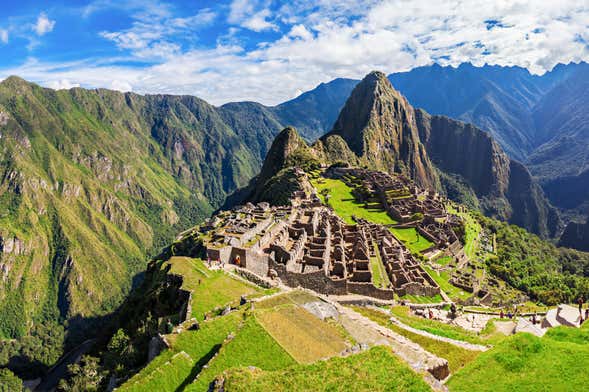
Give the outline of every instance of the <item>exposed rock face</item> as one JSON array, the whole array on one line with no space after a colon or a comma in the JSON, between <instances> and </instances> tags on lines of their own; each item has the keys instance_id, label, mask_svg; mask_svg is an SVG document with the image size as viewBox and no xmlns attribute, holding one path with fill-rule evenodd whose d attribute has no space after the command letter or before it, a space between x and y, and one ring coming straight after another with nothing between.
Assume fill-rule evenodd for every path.
<instances>
[{"instance_id":1,"label":"exposed rock face","mask_svg":"<svg viewBox=\"0 0 589 392\"><path fill-rule=\"evenodd\" d=\"M560 239L559 245L561 246L573 248L580 250L589 252L589 220L584 224L574 222L570 222L566 227Z\"/></svg>"},{"instance_id":2,"label":"exposed rock face","mask_svg":"<svg viewBox=\"0 0 589 392\"><path fill-rule=\"evenodd\" d=\"M428 153L435 165L444 172L461 176L472 189L481 201L481 207L486 214L518 225L545 237L554 236L559 226L559 219L556 211L546 200L541 189L533 180L526 168L518 162L511 160L491 136L472 125L453 120L443 116L431 116L422 110L417 110L416 115L421 139L425 145Z\"/></svg>"},{"instance_id":3,"label":"exposed rock face","mask_svg":"<svg viewBox=\"0 0 589 392\"><path fill-rule=\"evenodd\" d=\"M435 171L420 140L415 120L415 113L404 97L393 88L386 76L380 72L371 72L355 87L343 108L331 132L321 139L325 142L328 137L335 135L341 136L355 154L359 157L360 161L375 169L407 174L423 187L436 188L440 184Z\"/></svg>"},{"instance_id":4,"label":"exposed rock face","mask_svg":"<svg viewBox=\"0 0 589 392\"><path fill-rule=\"evenodd\" d=\"M316 152L311 149L294 128L288 126L275 138L264 162L260 174L251 181L249 186L241 192L240 200L265 201L275 204L287 204L290 197L293 192L301 190L309 192L312 188L305 174L301 172L296 168L306 165L319 163L316 157Z\"/></svg>"}]
</instances>

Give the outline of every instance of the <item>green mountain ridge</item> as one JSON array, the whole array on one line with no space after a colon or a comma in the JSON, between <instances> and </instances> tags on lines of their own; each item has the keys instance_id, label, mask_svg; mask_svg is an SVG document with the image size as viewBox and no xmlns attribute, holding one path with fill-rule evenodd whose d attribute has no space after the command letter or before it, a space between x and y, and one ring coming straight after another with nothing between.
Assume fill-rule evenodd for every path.
<instances>
[{"instance_id":1,"label":"green mountain ridge","mask_svg":"<svg viewBox=\"0 0 589 392\"><path fill-rule=\"evenodd\" d=\"M264 151L263 143L273 135L258 133L262 146L249 146L235 130L223 120L230 116L196 97L146 96L102 90L75 89L64 91L44 89L14 76L0 83L0 133L2 140L0 152L0 293L0 337L18 338L28 334L34 325L51 322L66 323L71 318L82 319L109 314L128 292L134 275L140 272L147 257L169 242L176 233L205 218L222 202L227 194L244 185L258 170Z\"/></svg>"}]
</instances>

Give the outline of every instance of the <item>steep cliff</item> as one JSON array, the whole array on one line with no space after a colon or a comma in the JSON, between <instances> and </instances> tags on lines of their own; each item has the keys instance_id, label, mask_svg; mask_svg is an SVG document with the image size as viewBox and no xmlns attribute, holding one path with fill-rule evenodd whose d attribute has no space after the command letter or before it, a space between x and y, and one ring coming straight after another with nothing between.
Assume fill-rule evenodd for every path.
<instances>
[{"instance_id":1,"label":"steep cliff","mask_svg":"<svg viewBox=\"0 0 589 392\"><path fill-rule=\"evenodd\" d=\"M320 139L324 142L331 136L338 135L346 142L349 147L359 158L360 162L367 165L371 168L407 174L423 187L436 188L439 183L436 173L419 138L414 111L403 96L394 89L384 74L380 72L371 72L355 87L343 108L331 132Z\"/></svg>"},{"instance_id":2,"label":"steep cliff","mask_svg":"<svg viewBox=\"0 0 589 392\"><path fill-rule=\"evenodd\" d=\"M472 188L480 201L480 206L485 214L516 224L544 237L553 237L558 229L559 219L555 210L546 200L541 189L533 180L526 168L518 162L511 160L491 136L472 125L453 120L443 116L431 116L422 110L417 110L416 114L420 137L429 155L436 166L446 173L457 175L464 179L465 183Z\"/></svg>"},{"instance_id":3,"label":"steep cliff","mask_svg":"<svg viewBox=\"0 0 589 392\"><path fill-rule=\"evenodd\" d=\"M589 252L589 220L584 224L574 222L570 222L566 227L560 239L559 246L567 247Z\"/></svg>"}]
</instances>

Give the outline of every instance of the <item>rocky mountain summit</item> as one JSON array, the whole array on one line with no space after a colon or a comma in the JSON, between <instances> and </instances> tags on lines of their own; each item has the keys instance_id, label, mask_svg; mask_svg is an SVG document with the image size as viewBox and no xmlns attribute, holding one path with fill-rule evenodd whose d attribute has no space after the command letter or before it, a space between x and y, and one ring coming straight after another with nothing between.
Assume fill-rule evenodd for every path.
<instances>
[{"instance_id":1,"label":"rocky mountain summit","mask_svg":"<svg viewBox=\"0 0 589 392\"><path fill-rule=\"evenodd\" d=\"M508 157L490 135L473 126L442 116L431 116L424 111L414 109L400 93L396 91L382 72L372 72L359 83L349 97L331 131L308 148L294 130L289 130L288 134L293 143L283 147L282 137L276 140L271 150L282 150L269 155L263 166L268 169L276 164L284 170L285 157L294 150L292 146L305 151L305 164L309 164L310 160L317 160L316 164L330 164L341 162L408 176L421 186L448 194L457 201L464 202L470 196L475 199L476 205L487 215L519 225L544 237L554 236L560 224L556 210L547 202L541 189L524 166ZM277 170L262 170L264 181L257 186L263 189L270 172L277 174Z\"/></svg>"}]
</instances>

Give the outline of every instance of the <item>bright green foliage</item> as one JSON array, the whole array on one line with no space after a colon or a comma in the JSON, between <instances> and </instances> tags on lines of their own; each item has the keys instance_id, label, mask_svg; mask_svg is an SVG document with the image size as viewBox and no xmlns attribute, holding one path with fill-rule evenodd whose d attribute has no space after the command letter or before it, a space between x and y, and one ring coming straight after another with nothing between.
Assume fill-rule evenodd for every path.
<instances>
[{"instance_id":1,"label":"bright green foliage","mask_svg":"<svg viewBox=\"0 0 589 392\"><path fill-rule=\"evenodd\" d=\"M60 380L58 387L58 391L69 392L91 392L98 391L105 377L105 375L100 370L97 358L85 355L79 363L68 365L68 378Z\"/></svg>"},{"instance_id":2,"label":"bright green foliage","mask_svg":"<svg viewBox=\"0 0 589 392\"><path fill-rule=\"evenodd\" d=\"M23 382L15 375L11 371L7 369L0 368L0 392L19 392L23 390Z\"/></svg>"},{"instance_id":3,"label":"bright green foliage","mask_svg":"<svg viewBox=\"0 0 589 392\"><path fill-rule=\"evenodd\" d=\"M353 189L340 179L319 178L312 181L313 185L323 197L324 202L327 202L334 210L346 223L350 224L354 223L352 216L370 221L378 224L389 225L398 223L393 219L381 208L374 208L369 205L367 209L364 203L358 202L352 193ZM415 228L391 228L391 232L407 246L412 253L418 253L434 245L422 236L418 234ZM324 189L328 189L329 198L325 197Z\"/></svg>"},{"instance_id":4,"label":"bright green foliage","mask_svg":"<svg viewBox=\"0 0 589 392\"><path fill-rule=\"evenodd\" d=\"M426 265L422 266L428 273L436 282L440 287L451 299L458 300L465 300L469 298L471 294L462 289L451 284L449 281L451 277L451 273L447 271L442 271L438 272Z\"/></svg>"},{"instance_id":5,"label":"bright green foliage","mask_svg":"<svg viewBox=\"0 0 589 392\"><path fill-rule=\"evenodd\" d=\"M384 224L393 224L397 223L383 210L364 208L364 203L358 202L352 193L352 188L339 179L322 178L311 181L320 194L324 188L329 190L329 204L333 207L335 211L346 223L350 224L354 223L352 216L368 220L375 223Z\"/></svg>"},{"instance_id":6,"label":"bright green foliage","mask_svg":"<svg viewBox=\"0 0 589 392\"><path fill-rule=\"evenodd\" d=\"M386 270L380 256L380 252L376 252L376 256L370 258L370 266L372 274L372 281L376 287L387 287L390 283ZM377 247L376 243L373 243L373 246Z\"/></svg>"},{"instance_id":7,"label":"bright green foliage","mask_svg":"<svg viewBox=\"0 0 589 392\"><path fill-rule=\"evenodd\" d=\"M229 391L245 391L249 392L260 391L386 391L412 392L417 391L430 391L429 387L420 376L411 370L395 356L388 348L381 346L376 346L365 352L343 358L339 357L309 365L299 365L277 371L265 371L242 369L226 373L225 389Z\"/></svg>"},{"instance_id":8,"label":"bright green foliage","mask_svg":"<svg viewBox=\"0 0 589 392\"><path fill-rule=\"evenodd\" d=\"M574 302L580 295L589 299L589 254L556 247L521 228L479 215L477 217L485 229L496 236L497 249L494 256L489 258L487 262L490 271L504 280L514 287L528 294L532 299L549 305L567 302Z\"/></svg>"},{"instance_id":9,"label":"bright green foliage","mask_svg":"<svg viewBox=\"0 0 589 392\"><path fill-rule=\"evenodd\" d=\"M402 306L394 306L390 308L393 315L401 322L411 327L436 335L476 344L488 344L487 336L483 335L478 335L475 333L454 325L451 325L417 316L411 315L408 307Z\"/></svg>"},{"instance_id":10,"label":"bright green foliage","mask_svg":"<svg viewBox=\"0 0 589 392\"><path fill-rule=\"evenodd\" d=\"M222 271L212 271L207 268L200 259L193 259L185 257L172 257L168 262L172 267L170 273L181 274L184 278L182 288L192 292L192 316L200 321L204 319L204 314L217 308L232 303L236 305L242 295L250 295L262 292L262 290L254 286L231 277Z\"/></svg>"},{"instance_id":11,"label":"bright green foliage","mask_svg":"<svg viewBox=\"0 0 589 392\"><path fill-rule=\"evenodd\" d=\"M244 326L236 337L219 351L219 355L210 363L208 368L204 369L199 375L197 380L186 388L186 391L205 391L216 376L229 369L239 367L254 366L263 370L276 370L285 368L296 363L292 357L281 347L276 342L253 317L249 317Z\"/></svg>"},{"instance_id":12,"label":"bright green foliage","mask_svg":"<svg viewBox=\"0 0 589 392\"><path fill-rule=\"evenodd\" d=\"M558 391L579 391L586 390L589 383L589 374L587 370L589 363L589 346L587 342L587 325L580 329L569 329L565 332L559 327L542 338L523 333L509 337L492 349L480 355L475 361L452 376L448 383L450 391L492 391L496 392L553 390Z\"/></svg>"},{"instance_id":13,"label":"bright green foliage","mask_svg":"<svg viewBox=\"0 0 589 392\"><path fill-rule=\"evenodd\" d=\"M237 333L243 318L243 312L234 312L226 316L202 323L200 329L195 331L185 331L180 334L167 336L171 345L170 349L163 352L141 371L126 382L118 391L144 391L147 385L151 385L153 379L163 378L166 385L173 389L162 389L173 391L185 381L190 382L202 368L219 349L230 332ZM167 365L175 358L185 357L185 359L177 359L182 365L180 370L176 371L174 366ZM194 363L188 366L185 355L176 355L182 352L185 353Z\"/></svg>"}]
</instances>

